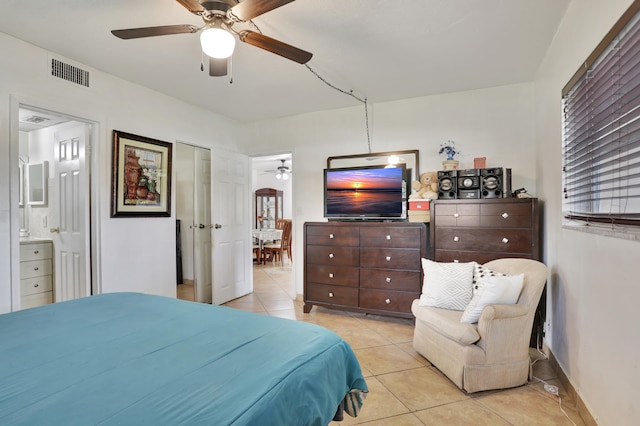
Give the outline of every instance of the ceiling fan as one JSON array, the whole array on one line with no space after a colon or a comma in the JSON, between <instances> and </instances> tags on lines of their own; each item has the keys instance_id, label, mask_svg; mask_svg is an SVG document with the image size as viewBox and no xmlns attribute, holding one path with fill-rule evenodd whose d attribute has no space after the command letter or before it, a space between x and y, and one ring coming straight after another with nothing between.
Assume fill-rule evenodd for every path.
<instances>
[{"instance_id":1,"label":"ceiling fan","mask_svg":"<svg viewBox=\"0 0 640 426\"><path fill-rule=\"evenodd\" d=\"M228 58L232 55L235 45L235 33L239 40L301 64L308 62L313 57L310 53L252 30L244 29L238 31L232 27L236 24L247 22L267 12L289 3L295 0L244 0L239 3L235 0L175 0L190 12L201 17L205 23L202 27L186 24L111 30L112 34L121 39L129 39L198 32L202 30L200 37L203 51L209 58L209 76L227 76Z\"/></svg>"},{"instance_id":2,"label":"ceiling fan","mask_svg":"<svg viewBox=\"0 0 640 426\"><path fill-rule=\"evenodd\" d=\"M276 173L276 179L281 180L287 180L289 179L289 175L293 172L289 167L285 165L285 159L281 159L281 165L279 166L274 170L265 170L265 173Z\"/></svg>"}]
</instances>

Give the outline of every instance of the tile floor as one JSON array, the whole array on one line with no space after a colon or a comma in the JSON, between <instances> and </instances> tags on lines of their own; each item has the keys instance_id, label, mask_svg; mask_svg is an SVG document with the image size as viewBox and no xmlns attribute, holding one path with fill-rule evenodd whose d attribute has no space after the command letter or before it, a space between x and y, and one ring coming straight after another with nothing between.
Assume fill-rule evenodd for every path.
<instances>
[{"instance_id":1,"label":"tile floor","mask_svg":"<svg viewBox=\"0 0 640 426\"><path fill-rule=\"evenodd\" d=\"M284 267L277 263L254 266L254 293L228 303L227 306L274 316L314 323L334 331L350 344L359 360L370 390L359 417L352 418L345 414L344 422L331 422L331 426L359 424L384 426L443 425L572 425L562 412L557 397L544 391L543 383L535 381L527 385L513 389L466 394L460 390L425 359L412 349L413 323L408 320L360 314L314 307L309 315L302 312L302 303L294 301L291 286L291 265L287 262ZM575 410L575 402L568 397L547 360L541 359L534 364L534 376L559 387L563 408L576 425L585 425ZM531 349L533 359L541 357L536 350Z\"/></svg>"}]
</instances>

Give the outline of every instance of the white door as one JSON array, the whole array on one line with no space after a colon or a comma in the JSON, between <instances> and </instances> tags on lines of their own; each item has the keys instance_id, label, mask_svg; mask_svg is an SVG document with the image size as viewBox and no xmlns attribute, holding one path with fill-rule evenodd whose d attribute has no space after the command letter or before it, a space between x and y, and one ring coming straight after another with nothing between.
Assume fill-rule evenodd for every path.
<instances>
[{"instance_id":1,"label":"white door","mask_svg":"<svg viewBox=\"0 0 640 426\"><path fill-rule=\"evenodd\" d=\"M211 150L195 147L194 152L194 272L195 301L205 303L212 303L212 250L211 200Z\"/></svg>"},{"instance_id":2,"label":"white door","mask_svg":"<svg viewBox=\"0 0 640 426\"><path fill-rule=\"evenodd\" d=\"M250 212L250 171L249 160L247 156L218 149L214 149L212 153L212 186L213 236L213 304L221 304L247 294L251 292L251 266L252 246L250 242L251 217Z\"/></svg>"},{"instance_id":3,"label":"white door","mask_svg":"<svg viewBox=\"0 0 640 426\"><path fill-rule=\"evenodd\" d=\"M83 297L90 294L90 270L87 266L89 239L89 221L90 209L88 197L89 191L89 180L85 157L89 157L87 151L89 136L89 125L79 123L78 126L54 133L55 150L54 157L54 171L55 199L50 201L54 204L51 216L50 229L54 247L55 271L55 301L63 301Z\"/></svg>"}]
</instances>

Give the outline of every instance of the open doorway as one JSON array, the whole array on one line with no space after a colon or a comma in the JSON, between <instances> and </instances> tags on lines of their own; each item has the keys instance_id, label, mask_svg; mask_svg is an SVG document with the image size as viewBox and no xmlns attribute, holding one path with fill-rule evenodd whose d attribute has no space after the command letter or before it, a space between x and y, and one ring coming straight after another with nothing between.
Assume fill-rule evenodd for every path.
<instances>
[{"instance_id":1,"label":"open doorway","mask_svg":"<svg viewBox=\"0 0 640 426\"><path fill-rule=\"evenodd\" d=\"M20 268L12 277L12 311L87 296L98 292L92 279L91 236L91 142L95 137L97 127L94 123L62 114L27 106L19 105L18 113L17 132L11 132L19 138L11 143L17 146L12 163L19 165L19 185L18 220L12 226L19 231L19 249L12 251L12 258L17 258Z\"/></svg>"}]
</instances>

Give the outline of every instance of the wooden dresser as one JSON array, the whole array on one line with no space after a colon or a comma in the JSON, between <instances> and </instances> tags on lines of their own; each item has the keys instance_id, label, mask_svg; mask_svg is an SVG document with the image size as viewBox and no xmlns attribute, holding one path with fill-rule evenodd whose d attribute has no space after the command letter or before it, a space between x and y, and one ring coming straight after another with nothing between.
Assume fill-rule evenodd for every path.
<instances>
[{"instance_id":1,"label":"wooden dresser","mask_svg":"<svg viewBox=\"0 0 640 426\"><path fill-rule=\"evenodd\" d=\"M309 313L314 305L384 315L412 318L411 303L420 296L422 284L421 258L427 257L428 249L427 226L423 223L395 222L309 222L304 224L304 312Z\"/></svg>"},{"instance_id":2,"label":"wooden dresser","mask_svg":"<svg viewBox=\"0 0 640 426\"><path fill-rule=\"evenodd\" d=\"M528 258L540 261L538 198L501 198L499 199L450 200L436 200L431 202L430 242L433 260L441 262L465 262L476 261L482 264L498 258L509 257Z\"/></svg>"},{"instance_id":3,"label":"wooden dresser","mask_svg":"<svg viewBox=\"0 0 640 426\"><path fill-rule=\"evenodd\" d=\"M20 242L20 274L21 296L21 309L29 308L52 303L54 299L53 294L53 242L44 240L29 240Z\"/></svg>"}]
</instances>

